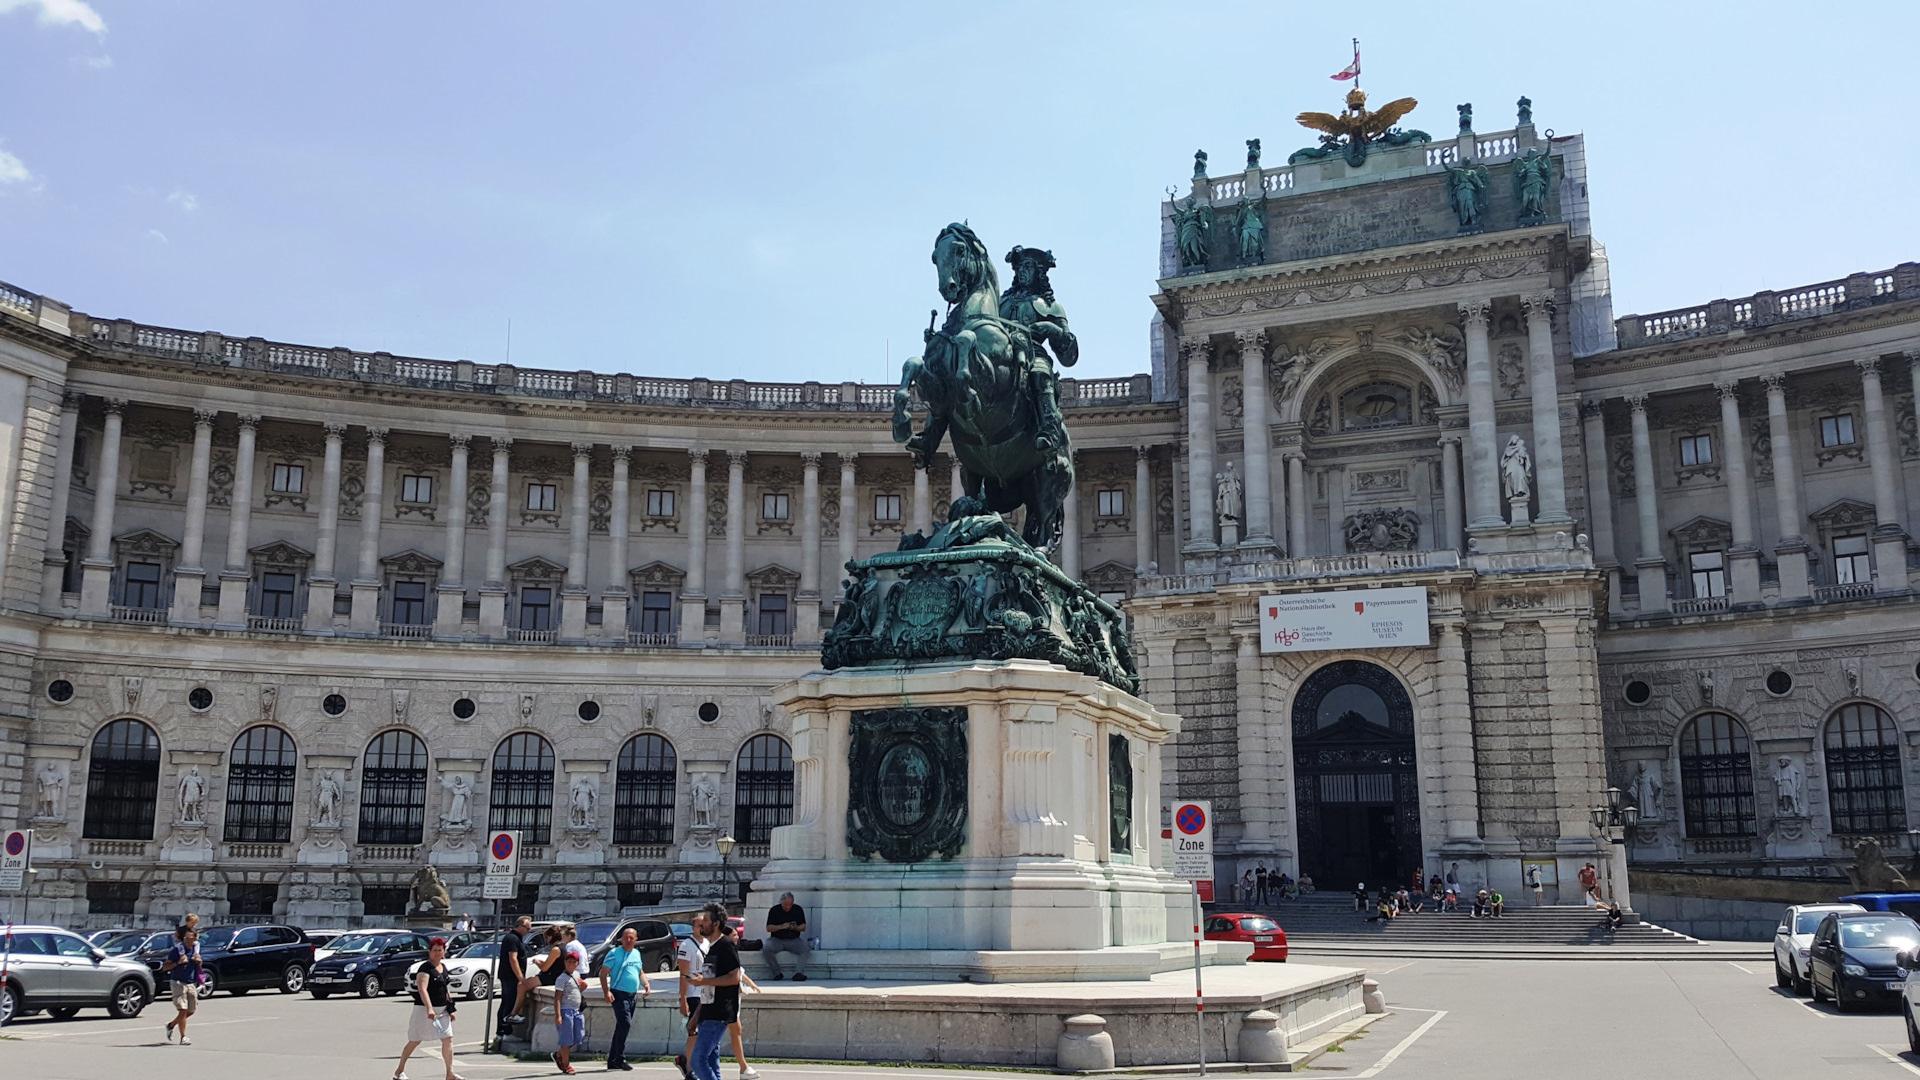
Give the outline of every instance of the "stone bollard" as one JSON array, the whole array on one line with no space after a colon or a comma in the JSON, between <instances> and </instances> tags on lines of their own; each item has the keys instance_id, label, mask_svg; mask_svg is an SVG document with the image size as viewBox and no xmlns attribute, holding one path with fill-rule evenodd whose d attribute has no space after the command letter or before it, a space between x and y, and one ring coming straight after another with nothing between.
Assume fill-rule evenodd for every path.
<instances>
[{"instance_id":1,"label":"stone bollard","mask_svg":"<svg viewBox=\"0 0 1920 1080\"><path fill-rule=\"evenodd\" d=\"M1363 1000L1366 1014L1380 1014L1386 1011L1384 996L1379 987L1377 980L1369 978L1363 981Z\"/></svg>"},{"instance_id":2,"label":"stone bollard","mask_svg":"<svg viewBox=\"0 0 1920 1080\"><path fill-rule=\"evenodd\" d=\"M1116 1066L1112 1038L1105 1030L1105 1018L1091 1014L1081 1014L1065 1019L1063 1031L1057 1040L1055 1070L1064 1072L1073 1071L1110 1070Z\"/></svg>"},{"instance_id":3,"label":"stone bollard","mask_svg":"<svg viewBox=\"0 0 1920 1080\"><path fill-rule=\"evenodd\" d=\"M1237 1061L1245 1063L1282 1063L1288 1061L1287 1042L1284 1032L1279 1028L1279 1017L1271 1011L1261 1009L1250 1013L1244 1018L1237 1042Z\"/></svg>"}]
</instances>

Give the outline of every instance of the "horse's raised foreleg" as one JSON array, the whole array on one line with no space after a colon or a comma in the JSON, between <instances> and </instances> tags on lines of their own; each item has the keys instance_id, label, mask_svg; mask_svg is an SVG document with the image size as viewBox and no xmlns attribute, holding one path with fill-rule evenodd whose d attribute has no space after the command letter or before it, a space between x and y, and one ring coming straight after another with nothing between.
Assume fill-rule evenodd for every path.
<instances>
[{"instance_id":1,"label":"horse's raised foreleg","mask_svg":"<svg viewBox=\"0 0 1920 1080\"><path fill-rule=\"evenodd\" d=\"M938 449L948 429L949 421L945 416L935 415L930 413L922 432L907 440L906 445L921 468L931 468L933 455Z\"/></svg>"},{"instance_id":2,"label":"horse's raised foreleg","mask_svg":"<svg viewBox=\"0 0 1920 1080\"><path fill-rule=\"evenodd\" d=\"M892 433L895 443L906 443L912 436L910 408L911 390L915 380L925 371L925 363L920 357L909 357L903 365L901 382L896 391L892 421Z\"/></svg>"}]
</instances>

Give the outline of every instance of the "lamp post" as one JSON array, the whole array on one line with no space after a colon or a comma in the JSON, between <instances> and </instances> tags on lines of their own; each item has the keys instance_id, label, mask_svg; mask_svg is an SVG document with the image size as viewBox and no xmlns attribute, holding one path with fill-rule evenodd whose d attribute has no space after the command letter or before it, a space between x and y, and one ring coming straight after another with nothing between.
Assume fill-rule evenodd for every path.
<instances>
[{"instance_id":1,"label":"lamp post","mask_svg":"<svg viewBox=\"0 0 1920 1080\"><path fill-rule=\"evenodd\" d=\"M729 893L724 903L731 904L737 891L730 872L730 856L736 845L737 841L731 834L726 834L716 840L716 845L723 859L723 876L727 882Z\"/></svg>"},{"instance_id":2,"label":"lamp post","mask_svg":"<svg viewBox=\"0 0 1920 1080\"><path fill-rule=\"evenodd\" d=\"M1619 788L1611 786L1605 790L1606 805L1592 808L1590 814L1595 830L1604 836L1611 847L1609 866L1609 880L1613 899L1625 913L1631 911L1626 854L1627 834L1637 825L1638 807L1627 801L1627 794Z\"/></svg>"}]
</instances>

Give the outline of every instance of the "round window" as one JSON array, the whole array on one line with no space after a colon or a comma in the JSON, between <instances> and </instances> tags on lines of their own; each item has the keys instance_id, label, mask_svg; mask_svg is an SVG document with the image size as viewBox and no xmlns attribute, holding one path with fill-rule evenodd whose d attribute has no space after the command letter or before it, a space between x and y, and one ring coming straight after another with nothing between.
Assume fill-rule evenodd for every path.
<instances>
[{"instance_id":1,"label":"round window","mask_svg":"<svg viewBox=\"0 0 1920 1080\"><path fill-rule=\"evenodd\" d=\"M1624 689L1624 697L1628 703L1636 706L1645 705L1651 700L1652 694L1651 687L1645 682L1637 679L1628 682Z\"/></svg>"},{"instance_id":2,"label":"round window","mask_svg":"<svg viewBox=\"0 0 1920 1080\"><path fill-rule=\"evenodd\" d=\"M203 711L209 708L213 702L213 692L207 687L197 687L189 692L188 701L191 708L197 711Z\"/></svg>"},{"instance_id":3,"label":"round window","mask_svg":"<svg viewBox=\"0 0 1920 1080\"><path fill-rule=\"evenodd\" d=\"M48 684L46 691L48 698L57 703L64 703L72 699L74 695L74 688L70 681L63 679L57 679Z\"/></svg>"},{"instance_id":4,"label":"round window","mask_svg":"<svg viewBox=\"0 0 1920 1080\"><path fill-rule=\"evenodd\" d=\"M591 723L599 718L601 709L597 702L590 700L585 700L580 703L577 709L577 714L582 721Z\"/></svg>"},{"instance_id":5,"label":"round window","mask_svg":"<svg viewBox=\"0 0 1920 1080\"><path fill-rule=\"evenodd\" d=\"M1793 680L1790 674L1782 670L1777 669L1766 675L1765 686L1768 692L1775 696L1783 696L1789 693L1793 687Z\"/></svg>"},{"instance_id":6,"label":"round window","mask_svg":"<svg viewBox=\"0 0 1920 1080\"><path fill-rule=\"evenodd\" d=\"M329 694L323 699L322 706L325 713L330 716L338 716L344 713L347 707L347 701L344 696L337 693Z\"/></svg>"},{"instance_id":7,"label":"round window","mask_svg":"<svg viewBox=\"0 0 1920 1080\"><path fill-rule=\"evenodd\" d=\"M455 701L452 711L455 717L462 720L470 719L475 715L476 705L471 698L463 697Z\"/></svg>"},{"instance_id":8,"label":"round window","mask_svg":"<svg viewBox=\"0 0 1920 1080\"><path fill-rule=\"evenodd\" d=\"M718 705L712 702L705 702L698 707L698 716L701 721L709 723L717 721L719 714Z\"/></svg>"}]
</instances>

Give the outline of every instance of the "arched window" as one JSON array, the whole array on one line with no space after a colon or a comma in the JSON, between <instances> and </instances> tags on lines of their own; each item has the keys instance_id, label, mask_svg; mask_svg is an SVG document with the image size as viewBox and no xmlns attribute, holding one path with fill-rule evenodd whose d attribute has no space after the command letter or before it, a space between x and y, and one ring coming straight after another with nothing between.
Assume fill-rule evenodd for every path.
<instances>
[{"instance_id":1,"label":"arched window","mask_svg":"<svg viewBox=\"0 0 1920 1080\"><path fill-rule=\"evenodd\" d=\"M1831 716L1825 728L1824 743L1832 832L1840 834L1903 832L1907 829L1899 746L1899 734L1892 717L1874 705L1857 703L1842 707Z\"/></svg>"},{"instance_id":2,"label":"arched window","mask_svg":"<svg viewBox=\"0 0 1920 1080\"><path fill-rule=\"evenodd\" d=\"M415 845L423 842L428 762L427 746L415 733L403 730L391 730L377 735L367 746L362 762L358 841L361 845Z\"/></svg>"},{"instance_id":3,"label":"arched window","mask_svg":"<svg viewBox=\"0 0 1920 1080\"><path fill-rule=\"evenodd\" d=\"M83 834L84 838L150 841L153 836L160 767L160 742L152 729L140 720L124 719L110 723L96 734L91 747Z\"/></svg>"},{"instance_id":4,"label":"arched window","mask_svg":"<svg viewBox=\"0 0 1920 1080\"><path fill-rule=\"evenodd\" d=\"M1686 836L1693 838L1749 836L1755 834L1752 768L1748 733L1742 724L1730 715L1714 712L1696 716L1682 729L1679 745L1681 785Z\"/></svg>"},{"instance_id":5,"label":"arched window","mask_svg":"<svg viewBox=\"0 0 1920 1080\"><path fill-rule=\"evenodd\" d=\"M615 845L666 845L673 841L677 772L677 756L671 744L658 734L644 733L629 739L618 756L615 788L614 841Z\"/></svg>"},{"instance_id":6,"label":"arched window","mask_svg":"<svg viewBox=\"0 0 1920 1080\"><path fill-rule=\"evenodd\" d=\"M741 749L736 764L734 837L739 843L762 844L769 842L772 828L791 822L794 776L792 756L788 743L777 735L763 734L752 738Z\"/></svg>"},{"instance_id":7,"label":"arched window","mask_svg":"<svg viewBox=\"0 0 1920 1080\"><path fill-rule=\"evenodd\" d=\"M537 733L519 733L508 737L498 747L493 759L490 799L490 830L519 830L522 844L544 845L549 843L553 804L553 776L555 760L550 744Z\"/></svg>"},{"instance_id":8,"label":"arched window","mask_svg":"<svg viewBox=\"0 0 1920 1080\"><path fill-rule=\"evenodd\" d=\"M290 842L297 757L294 740L278 727L262 725L245 730L233 745L227 780L224 838L228 843L285 843Z\"/></svg>"}]
</instances>

